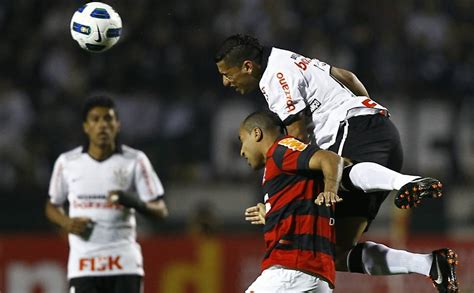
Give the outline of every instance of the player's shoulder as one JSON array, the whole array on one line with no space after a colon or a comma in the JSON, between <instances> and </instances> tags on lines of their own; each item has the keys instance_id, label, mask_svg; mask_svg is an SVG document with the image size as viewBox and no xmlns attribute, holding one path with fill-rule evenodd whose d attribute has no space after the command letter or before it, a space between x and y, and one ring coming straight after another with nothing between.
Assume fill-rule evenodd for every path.
<instances>
[{"instance_id":1,"label":"player's shoulder","mask_svg":"<svg viewBox=\"0 0 474 293\"><path fill-rule=\"evenodd\" d=\"M294 151L304 151L308 146L309 145L299 140L294 137L288 136L290 137L286 137L278 141L277 144L284 147Z\"/></svg>"},{"instance_id":2,"label":"player's shoulder","mask_svg":"<svg viewBox=\"0 0 474 293\"><path fill-rule=\"evenodd\" d=\"M274 58L277 59L280 57L290 57L295 54L297 54L294 52L289 50L276 47L273 47L271 51L270 58Z\"/></svg>"},{"instance_id":3,"label":"player's shoulder","mask_svg":"<svg viewBox=\"0 0 474 293\"><path fill-rule=\"evenodd\" d=\"M140 150L136 149L126 145L121 145L121 152L124 157L128 159L138 159L144 156L146 156L144 152Z\"/></svg>"},{"instance_id":4,"label":"player's shoulder","mask_svg":"<svg viewBox=\"0 0 474 293\"><path fill-rule=\"evenodd\" d=\"M80 158L83 153L83 146L79 146L72 149L71 150L61 153L58 159L58 160L67 161L65 162L70 161Z\"/></svg>"},{"instance_id":5,"label":"player's shoulder","mask_svg":"<svg viewBox=\"0 0 474 293\"><path fill-rule=\"evenodd\" d=\"M288 50L282 49L275 47L273 47L270 54L267 65L267 69L270 71L276 70L287 64L292 60L291 56L295 54L294 52Z\"/></svg>"},{"instance_id":6,"label":"player's shoulder","mask_svg":"<svg viewBox=\"0 0 474 293\"><path fill-rule=\"evenodd\" d=\"M267 66L264 72L263 72L260 84L262 88L262 86L273 84L278 87L286 83L286 80L290 77L299 77L298 68L295 64L295 56L299 56L298 54L291 51L273 47L270 55L268 61Z\"/></svg>"}]
</instances>

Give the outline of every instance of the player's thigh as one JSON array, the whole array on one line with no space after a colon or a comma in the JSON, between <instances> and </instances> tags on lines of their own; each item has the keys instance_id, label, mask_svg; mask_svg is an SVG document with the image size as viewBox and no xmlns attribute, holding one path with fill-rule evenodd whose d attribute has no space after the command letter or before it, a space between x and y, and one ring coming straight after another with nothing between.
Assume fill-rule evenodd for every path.
<instances>
[{"instance_id":1,"label":"player's thigh","mask_svg":"<svg viewBox=\"0 0 474 293\"><path fill-rule=\"evenodd\" d=\"M113 290L110 290L111 293L143 293L143 277L138 275L121 275L119 276L115 276L113 282Z\"/></svg>"},{"instance_id":2,"label":"player's thigh","mask_svg":"<svg viewBox=\"0 0 474 293\"><path fill-rule=\"evenodd\" d=\"M282 267L271 267L271 268L264 270L260 276L253 282L245 292L248 293L274 293L297 292L320 293L327 293L332 292L332 290L327 282L320 278L295 270L286 269Z\"/></svg>"},{"instance_id":3,"label":"player's thigh","mask_svg":"<svg viewBox=\"0 0 474 293\"><path fill-rule=\"evenodd\" d=\"M343 218L338 218L336 221L336 271L347 271L346 260L347 254L353 246L357 244L367 226L368 222L367 218L363 217L347 217Z\"/></svg>"},{"instance_id":4,"label":"player's thigh","mask_svg":"<svg viewBox=\"0 0 474 293\"><path fill-rule=\"evenodd\" d=\"M97 277L80 277L78 278L73 278L69 280L69 293L100 293L101 291L99 287L98 281Z\"/></svg>"}]
</instances>

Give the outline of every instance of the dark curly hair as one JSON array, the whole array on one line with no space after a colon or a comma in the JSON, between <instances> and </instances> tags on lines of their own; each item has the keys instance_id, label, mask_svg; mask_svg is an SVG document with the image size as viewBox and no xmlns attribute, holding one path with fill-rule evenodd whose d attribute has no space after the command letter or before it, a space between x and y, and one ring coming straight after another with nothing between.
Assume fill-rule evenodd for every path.
<instances>
[{"instance_id":1,"label":"dark curly hair","mask_svg":"<svg viewBox=\"0 0 474 293\"><path fill-rule=\"evenodd\" d=\"M232 66L239 66L245 60L251 60L261 65L263 47L256 38L248 35L237 34L229 37L222 43L215 56L215 61L216 63L224 60L227 65Z\"/></svg>"},{"instance_id":2,"label":"dark curly hair","mask_svg":"<svg viewBox=\"0 0 474 293\"><path fill-rule=\"evenodd\" d=\"M82 118L84 122L87 120L88 112L89 114L90 110L96 107L102 107L112 109L114 109L115 111L116 107L114 102L111 97L105 96L93 96L89 98L88 98L84 104L82 112ZM116 115L118 118L117 114L116 112Z\"/></svg>"}]
</instances>

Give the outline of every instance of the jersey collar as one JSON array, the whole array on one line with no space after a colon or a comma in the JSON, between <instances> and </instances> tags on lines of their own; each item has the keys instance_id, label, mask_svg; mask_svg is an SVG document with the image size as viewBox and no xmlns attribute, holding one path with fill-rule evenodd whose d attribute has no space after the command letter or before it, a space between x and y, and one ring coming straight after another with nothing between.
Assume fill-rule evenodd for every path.
<instances>
[{"instance_id":1,"label":"jersey collar","mask_svg":"<svg viewBox=\"0 0 474 293\"><path fill-rule=\"evenodd\" d=\"M97 160L91 157L88 153L88 143L84 143L82 147L82 153L88 154L90 158L91 158L96 161L101 162L102 162L108 159L114 155L115 154L123 154L123 149L121 144L119 143L116 144L116 147L114 152L108 157L102 160Z\"/></svg>"}]
</instances>

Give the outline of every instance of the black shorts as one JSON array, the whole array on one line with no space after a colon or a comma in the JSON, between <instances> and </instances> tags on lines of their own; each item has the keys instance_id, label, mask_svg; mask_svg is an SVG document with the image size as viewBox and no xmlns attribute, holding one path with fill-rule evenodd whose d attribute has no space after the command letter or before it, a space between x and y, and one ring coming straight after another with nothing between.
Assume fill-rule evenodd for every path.
<instances>
[{"instance_id":1,"label":"black shorts","mask_svg":"<svg viewBox=\"0 0 474 293\"><path fill-rule=\"evenodd\" d=\"M403 163L403 153L401 145L399 133L395 126L388 117L380 114L366 115L353 117L341 123L337 136L336 141L329 149L344 157L348 158L356 162L374 162L396 171L400 171ZM355 217L364 217L368 219L369 223L375 218L382 203L390 192L377 192L366 194L362 191L358 192L349 192L340 191L343 201L337 204L336 209L336 218Z\"/></svg>"},{"instance_id":2,"label":"black shorts","mask_svg":"<svg viewBox=\"0 0 474 293\"><path fill-rule=\"evenodd\" d=\"M143 288L142 276L136 275L113 275L115 276L83 277L73 278L69 280L69 292L76 293L142 293L143 291L142 286Z\"/></svg>"}]
</instances>

